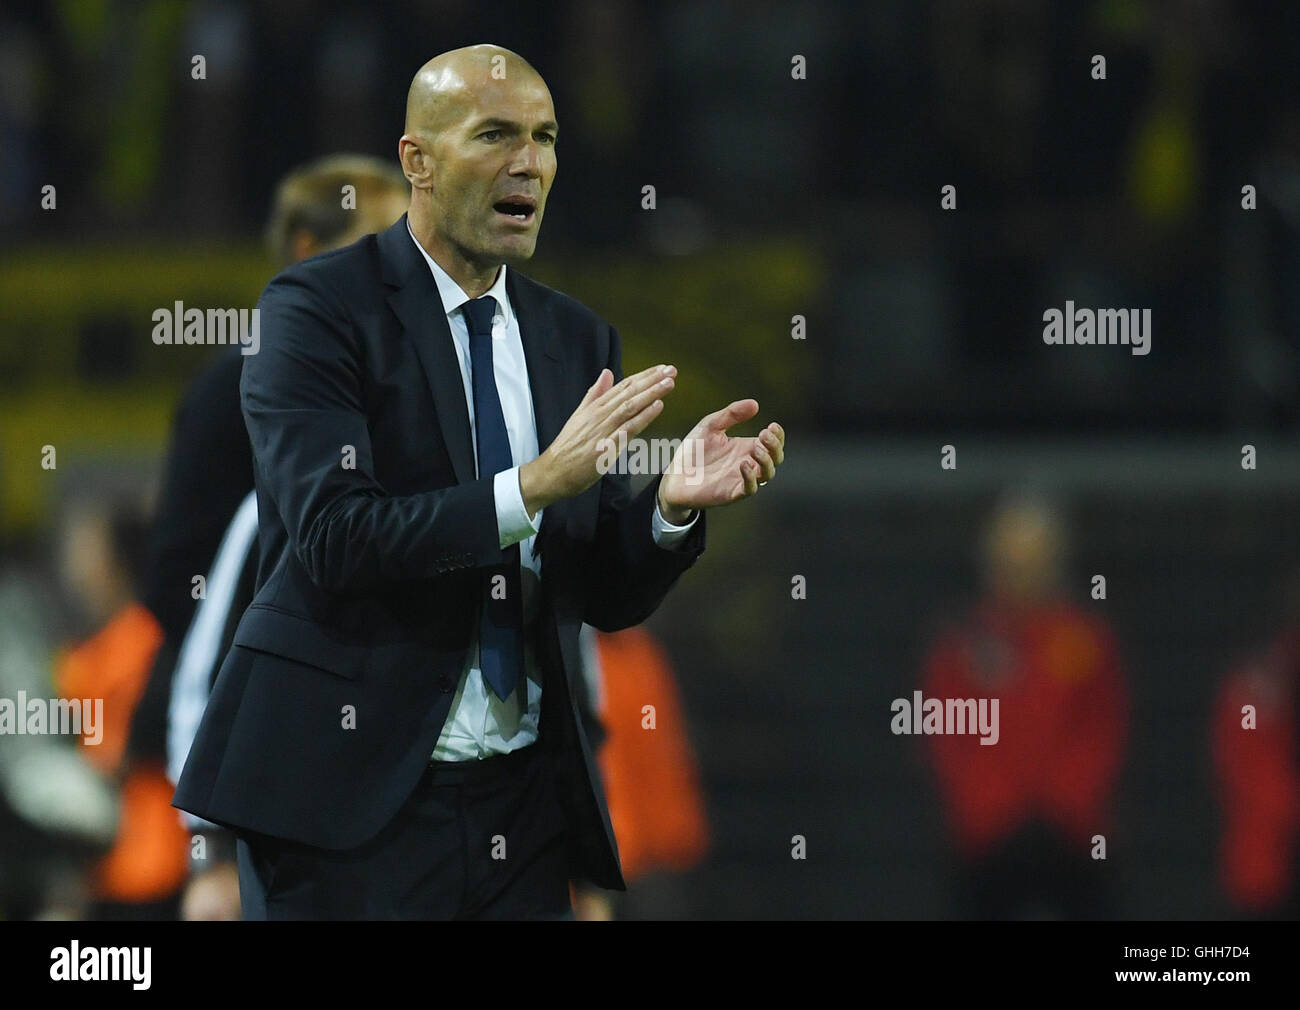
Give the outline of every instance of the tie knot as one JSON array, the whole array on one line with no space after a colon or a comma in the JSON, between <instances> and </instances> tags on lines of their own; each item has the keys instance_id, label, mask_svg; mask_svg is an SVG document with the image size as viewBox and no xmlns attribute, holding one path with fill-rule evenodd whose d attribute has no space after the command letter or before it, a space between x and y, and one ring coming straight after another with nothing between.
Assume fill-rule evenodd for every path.
<instances>
[{"instance_id":1,"label":"tie knot","mask_svg":"<svg viewBox=\"0 0 1300 1010\"><path fill-rule=\"evenodd\" d=\"M463 309L468 322L469 332L474 335L492 335L492 320L497 311L497 303L495 298L489 295L478 298L465 303Z\"/></svg>"}]
</instances>

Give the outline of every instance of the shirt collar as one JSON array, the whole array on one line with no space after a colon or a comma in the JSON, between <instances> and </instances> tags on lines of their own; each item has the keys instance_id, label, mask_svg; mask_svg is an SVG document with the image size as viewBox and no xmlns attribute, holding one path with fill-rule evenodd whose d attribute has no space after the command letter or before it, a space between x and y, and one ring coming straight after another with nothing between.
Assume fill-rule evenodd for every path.
<instances>
[{"instance_id":1,"label":"shirt collar","mask_svg":"<svg viewBox=\"0 0 1300 1010\"><path fill-rule=\"evenodd\" d=\"M428 264L434 277L446 315L450 317L471 299L458 284L431 256L414 235L408 219L407 224L408 234ZM496 300L504 318L508 324L510 317L510 307L506 292L506 265L502 264L492 287L483 296L493 296Z\"/></svg>"}]
</instances>

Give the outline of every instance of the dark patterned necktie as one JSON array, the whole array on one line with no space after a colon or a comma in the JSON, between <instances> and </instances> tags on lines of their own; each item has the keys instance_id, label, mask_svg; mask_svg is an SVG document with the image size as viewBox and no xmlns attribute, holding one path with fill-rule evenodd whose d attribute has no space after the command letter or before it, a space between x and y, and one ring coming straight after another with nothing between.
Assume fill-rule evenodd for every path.
<instances>
[{"instance_id":1,"label":"dark patterned necktie","mask_svg":"<svg viewBox=\"0 0 1300 1010\"><path fill-rule=\"evenodd\" d=\"M484 679L501 700L507 698L514 689L522 670L523 651L520 547L516 543L505 550L503 564L485 568L481 591L483 596L480 627L480 666ZM492 319L498 308L494 297L485 296L466 303L462 308L468 323L479 478L491 477L514 466L503 412L495 379L493 359Z\"/></svg>"}]
</instances>

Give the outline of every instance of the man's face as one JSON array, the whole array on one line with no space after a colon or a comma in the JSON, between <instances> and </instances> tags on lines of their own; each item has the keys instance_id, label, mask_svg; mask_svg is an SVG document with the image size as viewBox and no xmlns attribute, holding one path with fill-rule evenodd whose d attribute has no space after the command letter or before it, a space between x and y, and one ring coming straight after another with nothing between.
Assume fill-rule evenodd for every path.
<instances>
[{"instance_id":1,"label":"man's face","mask_svg":"<svg viewBox=\"0 0 1300 1010\"><path fill-rule=\"evenodd\" d=\"M437 238L458 250L466 259L488 265L526 261L533 255L547 197L557 169L556 152L557 127L551 98L543 82L521 72L504 80L487 79L467 95L454 116L433 141L432 217Z\"/></svg>"}]
</instances>

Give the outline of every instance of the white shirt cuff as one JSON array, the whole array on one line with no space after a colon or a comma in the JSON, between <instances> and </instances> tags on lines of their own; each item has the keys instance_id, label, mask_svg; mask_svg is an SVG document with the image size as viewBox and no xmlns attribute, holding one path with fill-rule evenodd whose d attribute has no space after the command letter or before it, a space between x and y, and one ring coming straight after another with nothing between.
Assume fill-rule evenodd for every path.
<instances>
[{"instance_id":1,"label":"white shirt cuff","mask_svg":"<svg viewBox=\"0 0 1300 1010\"><path fill-rule=\"evenodd\" d=\"M669 550L686 537L695 523L699 516L699 509L694 510L690 521L683 525L677 525L670 523L661 515L657 497L652 518L652 537L657 546Z\"/></svg>"},{"instance_id":2,"label":"white shirt cuff","mask_svg":"<svg viewBox=\"0 0 1300 1010\"><path fill-rule=\"evenodd\" d=\"M534 517L530 520L523 501L519 478L520 467L514 467L496 474L494 478L494 497L496 508L499 537L499 546L503 549L527 539L537 533L540 529L544 509L539 509Z\"/></svg>"}]
</instances>

